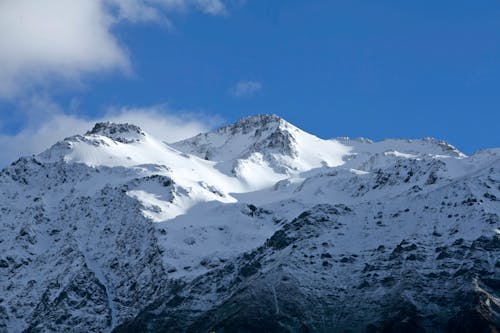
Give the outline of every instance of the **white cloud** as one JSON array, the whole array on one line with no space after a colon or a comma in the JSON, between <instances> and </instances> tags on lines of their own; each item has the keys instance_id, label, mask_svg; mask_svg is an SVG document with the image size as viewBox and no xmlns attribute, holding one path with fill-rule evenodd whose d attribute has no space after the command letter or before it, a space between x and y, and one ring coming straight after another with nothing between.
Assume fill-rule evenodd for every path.
<instances>
[{"instance_id":1,"label":"white cloud","mask_svg":"<svg viewBox=\"0 0 500 333\"><path fill-rule=\"evenodd\" d=\"M125 70L129 68L129 61L126 54L109 30L113 20L104 10L102 2L98 0L50 0L44 1L22 0L1 0L0 5L0 61L0 96L8 97L15 96L26 87L42 83L45 79L54 75L59 79L78 81L82 73L116 69Z\"/></svg>"},{"instance_id":2,"label":"white cloud","mask_svg":"<svg viewBox=\"0 0 500 333\"><path fill-rule=\"evenodd\" d=\"M0 135L0 167L7 165L20 157L38 153L48 148L58 141L76 134L82 134L91 129L96 122L108 121L135 124L158 139L168 142L173 142L184 139L209 130L220 123L220 119L216 117L211 117L180 111L172 111L164 106L156 106L145 108L112 108L103 116L90 119L62 113L58 106L49 101L39 97L31 102L32 112L34 118L29 121L26 127L16 134L10 135ZM41 116L36 112L40 109L50 109L51 112ZM44 117L43 121L40 117Z\"/></svg>"},{"instance_id":3,"label":"white cloud","mask_svg":"<svg viewBox=\"0 0 500 333\"><path fill-rule=\"evenodd\" d=\"M262 85L261 82L255 81L239 81L231 90L231 94L234 96L239 98L244 97L251 97L257 93L262 89Z\"/></svg>"},{"instance_id":4,"label":"white cloud","mask_svg":"<svg viewBox=\"0 0 500 333\"><path fill-rule=\"evenodd\" d=\"M81 81L82 75L110 71L128 72L131 66L125 46L121 45L113 33L113 27L126 20L133 23L150 22L171 24L167 16L174 11L186 11L192 8L213 15L222 15L226 13L226 8L220 0L48 0L41 1L30 0L0 0L0 98L13 98L33 88L45 87L55 81L77 84Z\"/></svg>"},{"instance_id":5,"label":"white cloud","mask_svg":"<svg viewBox=\"0 0 500 333\"><path fill-rule=\"evenodd\" d=\"M168 27L172 25L169 18L173 12L185 13L193 9L211 15L227 15L227 9L222 0L24 0L0 0L0 99L10 99L16 103L15 120L18 113L27 119L22 130L12 135L0 133L0 166L21 156L39 152L64 137L87 131L95 122L108 120L135 123L164 141L175 141L209 129L215 122L214 118L194 116L182 111L173 112L162 106L147 108L116 108L107 112L104 116L91 119L80 116L69 115L44 95L53 88L54 84L79 85L87 74L115 71L130 74L132 65L125 45L120 44L115 35L115 27L123 22L162 24Z\"/></svg>"},{"instance_id":6,"label":"white cloud","mask_svg":"<svg viewBox=\"0 0 500 333\"><path fill-rule=\"evenodd\" d=\"M107 120L120 123L131 123L137 125L156 138L166 142L173 142L188 138L200 133L205 132L220 124L220 118L216 116L205 116L198 114L180 110L174 112L163 106L154 106L146 108L127 108L129 107L111 109L106 115L96 121L103 121Z\"/></svg>"}]
</instances>

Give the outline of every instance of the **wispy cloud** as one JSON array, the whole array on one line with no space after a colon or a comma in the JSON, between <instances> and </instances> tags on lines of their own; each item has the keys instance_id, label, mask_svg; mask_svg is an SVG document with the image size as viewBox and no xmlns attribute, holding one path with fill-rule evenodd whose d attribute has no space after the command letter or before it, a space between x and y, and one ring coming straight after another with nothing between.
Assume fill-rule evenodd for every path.
<instances>
[{"instance_id":1,"label":"wispy cloud","mask_svg":"<svg viewBox=\"0 0 500 333\"><path fill-rule=\"evenodd\" d=\"M62 81L65 85L69 83L80 84L83 76L92 73L114 72L129 73L132 67L126 47L118 41L113 28L123 22L164 24L171 25L169 17L172 12L195 10L211 15L223 15L228 11L222 0L46 0L42 1L26 0L1 0L0 8L0 98L14 98L28 91L38 90Z\"/></svg>"},{"instance_id":2,"label":"wispy cloud","mask_svg":"<svg viewBox=\"0 0 500 333\"><path fill-rule=\"evenodd\" d=\"M91 129L96 122L109 121L123 123L131 123L139 126L158 139L168 142L173 142L184 139L209 130L220 124L222 120L216 116L211 116L180 110L173 110L164 105L160 105L148 107L111 107L103 115L93 118L89 118L63 113L61 108L48 99L36 98L30 102L30 110L26 111L29 118L27 125L18 133L10 135L0 134L0 168L15 160L21 156L25 156L41 152L58 141L76 134L82 134ZM42 115L37 110L46 110Z\"/></svg>"},{"instance_id":3,"label":"wispy cloud","mask_svg":"<svg viewBox=\"0 0 500 333\"><path fill-rule=\"evenodd\" d=\"M248 80L250 81L240 81L230 90L231 94L235 97L241 98L244 97L251 97L260 91L261 91L262 87L262 83L258 81Z\"/></svg>"},{"instance_id":4,"label":"wispy cloud","mask_svg":"<svg viewBox=\"0 0 500 333\"><path fill-rule=\"evenodd\" d=\"M210 15L223 15L227 14L227 8L221 0L103 0L104 2L109 4L117 9L119 18L128 20L132 22L159 21L164 19L172 12L187 12L192 9L197 10Z\"/></svg>"}]
</instances>

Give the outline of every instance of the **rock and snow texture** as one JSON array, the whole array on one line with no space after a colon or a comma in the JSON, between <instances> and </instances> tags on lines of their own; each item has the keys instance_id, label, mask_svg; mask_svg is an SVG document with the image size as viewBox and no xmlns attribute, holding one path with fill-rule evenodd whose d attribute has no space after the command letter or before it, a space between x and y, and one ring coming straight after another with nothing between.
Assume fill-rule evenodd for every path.
<instances>
[{"instance_id":1,"label":"rock and snow texture","mask_svg":"<svg viewBox=\"0 0 500 333\"><path fill-rule=\"evenodd\" d=\"M498 332L500 325L500 149L483 150L467 157L451 145L433 139L372 141L365 139L320 139L299 129L276 116L266 115L245 118L232 125L173 144L162 143L135 125L100 123L86 133L68 138L35 157L22 158L0 172L0 332L142 332L317 332Z\"/></svg>"}]
</instances>

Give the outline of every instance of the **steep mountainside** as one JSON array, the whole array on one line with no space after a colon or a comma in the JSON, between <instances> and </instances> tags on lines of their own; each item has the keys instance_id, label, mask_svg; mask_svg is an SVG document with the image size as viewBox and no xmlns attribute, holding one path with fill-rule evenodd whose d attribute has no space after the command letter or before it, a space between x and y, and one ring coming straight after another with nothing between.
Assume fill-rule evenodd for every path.
<instances>
[{"instance_id":1,"label":"steep mountainside","mask_svg":"<svg viewBox=\"0 0 500 333\"><path fill-rule=\"evenodd\" d=\"M304 132L275 115L249 117L221 129L172 144L162 143L135 125L100 123L87 133L65 139L37 156L22 158L0 172L0 332L142 332L461 332L499 332L500 324L500 149L486 149L468 157L447 143L433 139L372 141L346 138L324 140Z\"/></svg>"}]
</instances>

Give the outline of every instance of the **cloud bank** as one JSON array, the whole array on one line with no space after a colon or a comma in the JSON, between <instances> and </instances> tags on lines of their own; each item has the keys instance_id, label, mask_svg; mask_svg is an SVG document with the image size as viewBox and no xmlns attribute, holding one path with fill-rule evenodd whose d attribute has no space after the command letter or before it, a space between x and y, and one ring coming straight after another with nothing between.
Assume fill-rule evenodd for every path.
<instances>
[{"instance_id":1,"label":"cloud bank","mask_svg":"<svg viewBox=\"0 0 500 333\"><path fill-rule=\"evenodd\" d=\"M184 139L209 130L220 124L220 118L170 110L164 106L156 106L145 108L112 108L102 116L90 119L66 114L57 109L56 105L47 102L45 109L49 109L53 112L47 113L44 120L32 121L18 133L13 135L0 135L0 168L9 164L21 156L25 156L41 152L60 140L76 134L82 134L91 129L96 122L109 121L121 123L131 123L139 126L144 130L158 139L168 142L173 142ZM36 101L36 107L43 107L43 101Z\"/></svg>"},{"instance_id":2,"label":"cloud bank","mask_svg":"<svg viewBox=\"0 0 500 333\"><path fill-rule=\"evenodd\" d=\"M47 86L58 82L79 84L85 74L119 71L125 74L131 70L130 60L125 46L120 44L113 32L113 28L125 21L132 23L162 23L171 24L167 17L174 12L185 12L191 10L197 10L210 15L223 15L228 11L221 0L50 0L39 1L28 0L1 0L0 8L0 98L8 99L17 97L31 89Z\"/></svg>"}]
</instances>

